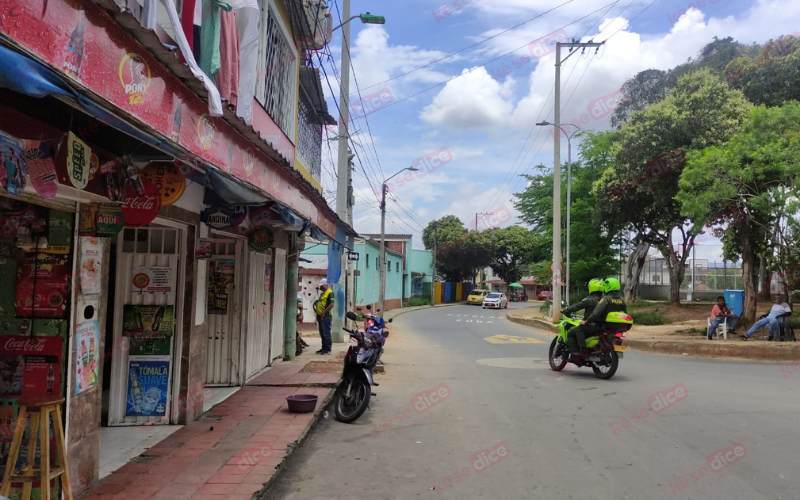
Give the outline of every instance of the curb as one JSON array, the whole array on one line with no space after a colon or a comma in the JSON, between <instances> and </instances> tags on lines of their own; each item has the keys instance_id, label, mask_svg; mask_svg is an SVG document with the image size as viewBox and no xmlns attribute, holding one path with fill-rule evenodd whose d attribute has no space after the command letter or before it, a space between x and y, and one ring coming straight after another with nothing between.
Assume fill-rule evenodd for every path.
<instances>
[{"instance_id":1,"label":"curb","mask_svg":"<svg viewBox=\"0 0 800 500\"><path fill-rule=\"evenodd\" d=\"M412 308L406 308L394 309L386 312L384 319L389 319L388 314L398 310L398 313L392 314L391 319L396 317L407 313L414 312L420 310L431 310L437 308L453 306L466 304L466 301L461 301L459 302L443 304L439 304L432 306L419 306Z\"/></svg>"},{"instance_id":2,"label":"curb","mask_svg":"<svg viewBox=\"0 0 800 500\"><path fill-rule=\"evenodd\" d=\"M266 498L265 494L277 480L280 474L285 467L291 454L298 448L299 448L314 426L319 420L322 414L333 400L336 393L336 389L341 382L341 377L336 385L323 400L319 402L313 418L307 425L299 437L294 442L287 444L287 448L286 455L282 458L280 463L275 467L275 471L267 482L258 490L253 493L252 497L257 499Z\"/></svg>"},{"instance_id":3,"label":"curb","mask_svg":"<svg viewBox=\"0 0 800 500\"><path fill-rule=\"evenodd\" d=\"M657 340L625 339L625 345L633 349L647 352L680 356L684 354L691 356L714 358L731 358L741 360L776 361L791 361L800 359L800 344L788 345L781 342L781 346L765 345L758 343L719 343L715 341L708 343L701 341L687 343L677 341ZM519 324L548 331L554 333L558 331L556 326L544 320L512 317L508 312L505 317L510 321Z\"/></svg>"}]
</instances>

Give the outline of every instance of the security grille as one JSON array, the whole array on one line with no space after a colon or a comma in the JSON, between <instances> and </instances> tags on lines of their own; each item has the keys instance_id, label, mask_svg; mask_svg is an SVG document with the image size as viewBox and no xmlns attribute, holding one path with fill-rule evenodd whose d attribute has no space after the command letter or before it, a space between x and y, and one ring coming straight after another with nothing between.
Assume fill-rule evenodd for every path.
<instances>
[{"instance_id":1,"label":"security grille","mask_svg":"<svg viewBox=\"0 0 800 500\"><path fill-rule=\"evenodd\" d=\"M321 173L321 151L322 129L321 121L310 104L304 92L301 92L299 102L298 136L296 145L297 151L297 156L301 163L308 169L310 174L318 181L320 181Z\"/></svg>"},{"instance_id":2,"label":"security grille","mask_svg":"<svg viewBox=\"0 0 800 500\"><path fill-rule=\"evenodd\" d=\"M267 6L267 15L262 27L266 32L262 34L264 42L262 56L265 62L263 74L259 74L256 91L256 99L289 138L294 138L295 104L295 91L296 65L297 55L292 45L286 38L278 23L277 18L271 6Z\"/></svg>"}]
</instances>

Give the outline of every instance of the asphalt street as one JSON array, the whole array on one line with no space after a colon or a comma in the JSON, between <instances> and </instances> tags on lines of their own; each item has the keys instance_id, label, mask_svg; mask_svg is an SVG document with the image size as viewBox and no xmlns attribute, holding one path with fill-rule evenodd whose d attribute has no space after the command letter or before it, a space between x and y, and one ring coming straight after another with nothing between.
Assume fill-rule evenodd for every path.
<instances>
[{"instance_id":1,"label":"asphalt street","mask_svg":"<svg viewBox=\"0 0 800 500\"><path fill-rule=\"evenodd\" d=\"M386 373L378 376L370 409L353 425L336 422L330 408L263 498L299 500L314 499L404 499L427 498L462 499L670 499L800 499L798 415L800 411L800 373L773 363L721 361L627 352L614 378L608 381L597 379L589 368L576 369L572 364L559 374L548 368L547 353L552 334L509 322L502 313L465 305L410 312L395 319L385 352Z\"/></svg>"}]
</instances>

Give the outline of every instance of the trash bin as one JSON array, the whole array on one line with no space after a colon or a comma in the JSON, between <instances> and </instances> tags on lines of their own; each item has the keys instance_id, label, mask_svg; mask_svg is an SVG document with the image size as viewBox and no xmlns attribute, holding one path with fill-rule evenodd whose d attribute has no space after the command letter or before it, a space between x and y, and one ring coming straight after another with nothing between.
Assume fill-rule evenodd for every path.
<instances>
[{"instance_id":1,"label":"trash bin","mask_svg":"<svg viewBox=\"0 0 800 500\"><path fill-rule=\"evenodd\" d=\"M738 317L743 314L744 304L744 290L725 290L724 293L725 300L732 313Z\"/></svg>"}]
</instances>

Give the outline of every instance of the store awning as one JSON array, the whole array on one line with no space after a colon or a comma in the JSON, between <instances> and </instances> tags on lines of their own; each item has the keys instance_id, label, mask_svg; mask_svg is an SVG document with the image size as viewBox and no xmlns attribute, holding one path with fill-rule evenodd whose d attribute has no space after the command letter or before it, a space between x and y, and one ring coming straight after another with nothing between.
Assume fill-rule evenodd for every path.
<instances>
[{"instance_id":1,"label":"store awning","mask_svg":"<svg viewBox=\"0 0 800 500\"><path fill-rule=\"evenodd\" d=\"M227 177L223 174L212 169L207 170L208 183L206 186L204 197L204 204L211 206L221 204L252 205L262 205L271 200L258 190L251 188L244 183L235 179Z\"/></svg>"}]
</instances>

